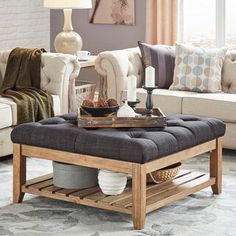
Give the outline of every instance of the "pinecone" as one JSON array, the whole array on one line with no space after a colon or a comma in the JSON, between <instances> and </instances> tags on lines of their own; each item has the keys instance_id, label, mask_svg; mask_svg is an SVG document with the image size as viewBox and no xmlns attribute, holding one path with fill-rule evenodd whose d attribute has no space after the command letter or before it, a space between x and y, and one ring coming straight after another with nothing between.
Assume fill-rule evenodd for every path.
<instances>
[{"instance_id":1,"label":"pinecone","mask_svg":"<svg viewBox=\"0 0 236 236\"><path fill-rule=\"evenodd\" d=\"M87 99L83 101L82 106L89 107L94 107L93 101L88 99Z\"/></svg>"},{"instance_id":2,"label":"pinecone","mask_svg":"<svg viewBox=\"0 0 236 236\"><path fill-rule=\"evenodd\" d=\"M108 107L108 105L107 101L103 99L99 99L97 103L97 107Z\"/></svg>"},{"instance_id":3,"label":"pinecone","mask_svg":"<svg viewBox=\"0 0 236 236\"><path fill-rule=\"evenodd\" d=\"M116 100L112 98L111 98L107 100L108 106L112 107L113 106L117 106L118 104Z\"/></svg>"}]
</instances>

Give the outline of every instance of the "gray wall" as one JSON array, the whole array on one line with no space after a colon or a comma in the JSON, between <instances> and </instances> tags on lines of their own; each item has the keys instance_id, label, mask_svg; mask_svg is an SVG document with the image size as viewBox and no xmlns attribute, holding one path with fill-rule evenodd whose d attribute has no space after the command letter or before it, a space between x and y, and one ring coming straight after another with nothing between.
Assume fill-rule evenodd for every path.
<instances>
[{"instance_id":1,"label":"gray wall","mask_svg":"<svg viewBox=\"0 0 236 236\"><path fill-rule=\"evenodd\" d=\"M146 0L136 0L136 23L134 26L116 25L89 24L88 14L88 10L73 10L72 17L73 24L74 30L80 34L83 40L83 50L88 50L93 54L97 54L102 51L120 49L131 47L136 47L138 40L144 41L145 35L145 24ZM64 19L63 18L63 10L51 10L51 51L54 51L54 47L53 45L54 39L57 34L62 31ZM99 79L96 73L93 69L83 69L78 79L92 81L97 83L97 91L99 86Z\"/></svg>"},{"instance_id":2,"label":"gray wall","mask_svg":"<svg viewBox=\"0 0 236 236\"><path fill-rule=\"evenodd\" d=\"M109 50L120 49L130 47L137 47L137 40L144 40L145 34L145 0L136 0L136 22L135 26L113 25L89 24L88 21L88 10L73 10L73 24L74 30L80 34L83 39L84 47L83 45L83 50L90 50L94 55L102 51ZM51 10L51 50L54 51L53 42L55 37L58 33L62 31L63 23L63 14L62 10Z\"/></svg>"}]
</instances>

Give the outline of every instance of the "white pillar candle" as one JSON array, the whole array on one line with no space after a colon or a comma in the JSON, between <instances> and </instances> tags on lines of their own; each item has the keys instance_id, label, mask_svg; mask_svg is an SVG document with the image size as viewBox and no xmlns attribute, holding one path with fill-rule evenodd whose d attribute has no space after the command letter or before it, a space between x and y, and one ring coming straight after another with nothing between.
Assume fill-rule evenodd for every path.
<instances>
[{"instance_id":1,"label":"white pillar candle","mask_svg":"<svg viewBox=\"0 0 236 236\"><path fill-rule=\"evenodd\" d=\"M136 77L132 75L133 76L128 77L127 84L127 100L130 101L136 101L136 91L137 83L137 79Z\"/></svg>"},{"instance_id":2,"label":"white pillar candle","mask_svg":"<svg viewBox=\"0 0 236 236\"><path fill-rule=\"evenodd\" d=\"M145 87L155 87L155 68L154 68L151 66L147 67L146 66L145 73Z\"/></svg>"}]
</instances>

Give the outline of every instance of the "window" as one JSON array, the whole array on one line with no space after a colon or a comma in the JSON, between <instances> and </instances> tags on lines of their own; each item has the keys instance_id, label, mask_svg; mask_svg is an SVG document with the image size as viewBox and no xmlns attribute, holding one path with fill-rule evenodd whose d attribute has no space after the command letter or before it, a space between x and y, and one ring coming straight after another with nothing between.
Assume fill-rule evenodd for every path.
<instances>
[{"instance_id":1,"label":"window","mask_svg":"<svg viewBox=\"0 0 236 236\"><path fill-rule=\"evenodd\" d=\"M236 6L236 0L179 0L179 25L178 40L186 43L190 43L197 46L210 47L221 47L226 45L231 46L236 46L236 26L235 28L236 16L235 12Z\"/></svg>"},{"instance_id":2,"label":"window","mask_svg":"<svg viewBox=\"0 0 236 236\"><path fill-rule=\"evenodd\" d=\"M236 19L236 11L235 13L236 7L236 1L234 0L226 0L226 44L231 45L232 45L236 46L236 25L235 27Z\"/></svg>"}]
</instances>

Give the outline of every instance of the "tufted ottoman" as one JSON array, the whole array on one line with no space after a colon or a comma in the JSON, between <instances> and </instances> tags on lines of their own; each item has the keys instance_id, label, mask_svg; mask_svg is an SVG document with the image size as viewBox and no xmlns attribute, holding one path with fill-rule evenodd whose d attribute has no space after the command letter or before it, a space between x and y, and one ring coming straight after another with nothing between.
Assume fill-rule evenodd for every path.
<instances>
[{"instance_id":1,"label":"tufted ottoman","mask_svg":"<svg viewBox=\"0 0 236 236\"><path fill-rule=\"evenodd\" d=\"M11 137L14 144L13 174L14 178L13 185L13 200L15 204L22 201L25 193L29 193L100 208L131 214L135 230L144 228L146 214L156 209L207 187L211 186L214 193L218 195L221 191L222 172L221 168L222 156L222 137L225 132L225 125L220 120L209 118L200 118L195 116L179 115L167 115L167 126L163 128L151 128L113 129L109 128L91 129L78 128L75 115L70 114L52 118L35 123L30 123L19 125L13 130ZM115 196L106 196L96 187L80 190L59 188L53 185L53 178L51 174L26 181L26 156L95 168L127 173L132 176L132 186L128 185L123 194ZM208 151L210 151L210 175L184 171L172 181L152 185L146 184L146 174Z\"/></svg>"}]
</instances>

